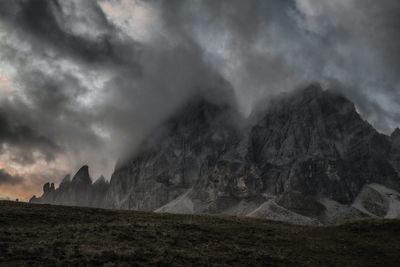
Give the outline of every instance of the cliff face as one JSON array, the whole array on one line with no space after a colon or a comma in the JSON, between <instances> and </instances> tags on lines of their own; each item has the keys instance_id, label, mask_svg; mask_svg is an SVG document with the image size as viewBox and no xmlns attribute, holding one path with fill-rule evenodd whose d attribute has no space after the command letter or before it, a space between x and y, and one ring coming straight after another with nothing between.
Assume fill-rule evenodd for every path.
<instances>
[{"instance_id":1,"label":"cliff face","mask_svg":"<svg viewBox=\"0 0 400 267\"><path fill-rule=\"evenodd\" d=\"M50 185L46 185L44 195L34 202L42 202L162 212L191 213L218 213L237 214L311 224L339 222L343 220L369 216L361 206L353 203L361 193L365 203L369 203L366 185L373 184L399 191L400 134L395 131L391 137L380 134L370 125L360 117L352 103L344 97L331 91L323 91L319 86L313 85L304 90L276 99L261 116L257 116L256 123L242 127L242 118L228 105L215 103L201 99L195 99L181 109L148 137L134 156L127 160L119 162L109 184L104 181L92 184L86 167L77 173L71 182L68 178L56 189Z\"/></svg>"},{"instance_id":2,"label":"cliff face","mask_svg":"<svg viewBox=\"0 0 400 267\"><path fill-rule=\"evenodd\" d=\"M375 129L361 118L350 101L341 96L329 91L323 91L317 86L311 86L305 90L282 100L273 106L256 126L251 130L249 150L251 157L256 163L262 174L263 190L273 194L281 194L288 191L298 191L308 195L327 197L345 204L351 203L359 192L365 183L380 183L398 187L398 176L390 161L391 141L389 137L378 133Z\"/></svg>"},{"instance_id":3,"label":"cliff face","mask_svg":"<svg viewBox=\"0 0 400 267\"><path fill-rule=\"evenodd\" d=\"M211 175L217 163L226 155L233 152L243 138L240 133L232 124L233 118L236 114L226 106L219 106L203 100L195 100L187 105L154 132L145 142L134 157L117 168L110 181L110 190L107 196L107 200L115 208L123 208L141 210L154 210L166 204L194 187L202 187L201 194L205 193L205 185L200 185L201 181Z\"/></svg>"},{"instance_id":4,"label":"cliff face","mask_svg":"<svg viewBox=\"0 0 400 267\"><path fill-rule=\"evenodd\" d=\"M400 177L400 129L398 128L396 128L394 132L390 136L392 144L391 157L392 162L396 169Z\"/></svg>"}]
</instances>

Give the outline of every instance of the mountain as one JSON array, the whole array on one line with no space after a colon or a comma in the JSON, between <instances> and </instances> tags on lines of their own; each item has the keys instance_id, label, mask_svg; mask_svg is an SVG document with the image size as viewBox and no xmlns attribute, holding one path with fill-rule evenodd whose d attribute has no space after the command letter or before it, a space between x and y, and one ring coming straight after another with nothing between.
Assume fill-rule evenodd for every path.
<instances>
[{"instance_id":1,"label":"mountain","mask_svg":"<svg viewBox=\"0 0 400 267\"><path fill-rule=\"evenodd\" d=\"M358 114L353 103L340 94L330 90L324 90L318 85L312 85L304 89L272 100L263 112L255 114L249 120L244 120L229 103L202 98L194 98L150 134L134 155L118 163L109 183L103 181L102 190L94 189L86 167L78 172L71 182L62 182L59 188L54 189L54 185L45 185L43 197L31 200L38 203L50 203L174 213L220 213L280 220L303 224L328 224L366 217L400 217L395 196L400 189L400 130L396 130L391 136L380 134Z\"/></svg>"},{"instance_id":2,"label":"mountain","mask_svg":"<svg viewBox=\"0 0 400 267\"><path fill-rule=\"evenodd\" d=\"M30 202L35 203L46 203L77 206L102 207L106 207L105 196L109 189L109 184L104 177L100 177L94 184L89 174L89 170L88 166L83 166L75 175L71 181L70 175L65 176L57 189L54 187L54 183L46 183L43 188L43 195L37 199L35 196L31 198Z\"/></svg>"},{"instance_id":3,"label":"mountain","mask_svg":"<svg viewBox=\"0 0 400 267\"><path fill-rule=\"evenodd\" d=\"M226 156L235 152L235 149L243 138L233 124L233 117L238 115L226 105L217 105L201 99L196 99L184 107L159 128L147 139L133 158L123 163L119 163L110 181L110 189L107 199L113 208L119 208L141 210L154 210L166 204L195 187L193 192L200 193L197 197L201 199L209 185L201 184L202 180L213 172L216 165ZM208 211L209 207L196 207L196 212Z\"/></svg>"},{"instance_id":4,"label":"mountain","mask_svg":"<svg viewBox=\"0 0 400 267\"><path fill-rule=\"evenodd\" d=\"M294 95L283 99L271 107L267 113L252 130L250 136L250 155L261 171L263 179L264 191L275 195L290 191L298 191L306 195L326 197L344 204L350 204L365 183L380 183L398 187L399 179L394 167L390 162L391 141L389 137L379 133L369 124L360 117L352 103L342 96L330 91L324 91L317 86L312 86Z\"/></svg>"}]
</instances>

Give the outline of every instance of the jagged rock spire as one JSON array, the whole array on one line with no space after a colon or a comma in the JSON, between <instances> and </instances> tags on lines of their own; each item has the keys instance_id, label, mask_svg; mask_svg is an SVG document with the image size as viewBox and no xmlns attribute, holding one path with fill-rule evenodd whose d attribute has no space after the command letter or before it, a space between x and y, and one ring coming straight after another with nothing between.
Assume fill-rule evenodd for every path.
<instances>
[{"instance_id":1,"label":"jagged rock spire","mask_svg":"<svg viewBox=\"0 0 400 267\"><path fill-rule=\"evenodd\" d=\"M89 167L86 165L85 165L79 169L79 170L75 175L72 180L72 183L82 183L91 184L92 182L92 181L89 174Z\"/></svg>"},{"instance_id":2,"label":"jagged rock spire","mask_svg":"<svg viewBox=\"0 0 400 267\"><path fill-rule=\"evenodd\" d=\"M391 138L395 140L400 140L400 129L398 128L396 128L391 135Z\"/></svg>"}]
</instances>

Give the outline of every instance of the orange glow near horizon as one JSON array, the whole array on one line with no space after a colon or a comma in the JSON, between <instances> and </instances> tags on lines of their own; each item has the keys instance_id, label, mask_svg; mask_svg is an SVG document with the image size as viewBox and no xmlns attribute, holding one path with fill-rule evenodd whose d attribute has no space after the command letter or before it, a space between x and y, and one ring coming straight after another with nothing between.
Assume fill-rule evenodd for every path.
<instances>
[{"instance_id":1,"label":"orange glow near horizon","mask_svg":"<svg viewBox=\"0 0 400 267\"><path fill-rule=\"evenodd\" d=\"M0 162L0 169L2 169L12 175L16 175L17 171L16 173L16 170L5 163L1 161Z\"/></svg>"},{"instance_id":2,"label":"orange glow near horizon","mask_svg":"<svg viewBox=\"0 0 400 267\"><path fill-rule=\"evenodd\" d=\"M29 201L30 198L34 195L38 196L40 194L39 190L34 190L34 188L26 188L25 186L15 185L4 185L0 186L0 199L6 199L13 200L18 199L21 201Z\"/></svg>"},{"instance_id":3,"label":"orange glow near horizon","mask_svg":"<svg viewBox=\"0 0 400 267\"><path fill-rule=\"evenodd\" d=\"M29 188L30 187L27 188L25 184L13 185L6 184L2 184L1 186L0 184L0 199L7 199L14 200L18 198L22 201L28 201L31 196L32 192ZM0 162L0 170L3 170L11 175L17 175L18 173L16 170L5 163L1 161Z\"/></svg>"},{"instance_id":4,"label":"orange glow near horizon","mask_svg":"<svg viewBox=\"0 0 400 267\"><path fill-rule=\"evenodd\" d=\"M11 86L11 82L10 78L6 75L2 73L0 73L0 90L8 90Z\"/></svg>"},{"instance_id":5,"label":"orange glow near horizon","mask_svg":"<svg viewBox=\"0 0 400 267\"><path fill-rule=\"evenodd\" d=\"M0 168L11 175L23 177L24 180L20 183L16 184L0 184L0 199L8 199L13 200L18 199L22 201L28 201L33 195L40 196L42 193L42 187L44 183L49 182L57 183L62 178L60 173L54 172L59 169L62 174L62 168L67 169L69 168L64 159L57 159L56 161L49 163L42 160L37 161L35 164L28 166L20 166L16 164L8 164L3 154L3 159L0 160ZM46 173L42 171L46 169Z\"/></svg>"}]
</instances>

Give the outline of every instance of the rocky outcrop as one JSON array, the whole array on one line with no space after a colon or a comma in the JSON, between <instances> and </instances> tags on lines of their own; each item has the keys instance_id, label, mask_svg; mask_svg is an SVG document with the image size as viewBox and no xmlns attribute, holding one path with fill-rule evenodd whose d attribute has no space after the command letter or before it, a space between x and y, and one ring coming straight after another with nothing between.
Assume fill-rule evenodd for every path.
<instances>
[{"instance_id":1,"label":"rocky outcrop","mask_svg":"<svg viewBox=\"0 0 400 267\"><path fill-rule=\"evenodd\" d=\"M322 224L315 219L301 215L276 204L276 202L269 200L262 204L258 208L251 212L247 216L249 217L266 219L273 220L288 222L296 224L307 225L317 225Z\"/></svg>"},{"instance_id":2,"label":"rocky outcrop","mask_svg":"<svg viewBox=\"0 0 400 267\"><path fill-rule=\"evenodd\" d=\"M29 202L36 203L54 204L65 205L97 207L106 207L105 196L109 189L109 184L103 177L98 179L95 183L92 183L92 179L90 178L88 166L83 166L71 180L70 175L66 175L56 190L53 184L46 183L44 186L43 194L40 198L33 197Z\"/></svg>"},{"instance_id":3,"label":"rocky outcrop","mask_svg":"<svg viewBox=\"0 0 400 267\"><path fill-rule=\"evenodd\" d=\"M325 206L312 197L304 195L298 192L293 191L287 192L282 195L278 197L277 202L280 206L285 208L296 213L307 217L316 219L322 217L326 209Z\"/></svg>"},{"instance_id":4,"label":"rocky outcrop","mask_svg":"<svg viewBox=\"0 0 400 267\"><path fill-rule=\"evenodd\" d=\"M393 164L396 169L398 174L400 175L400 129L398 128L396 128L390 137L392 143L391 158Z\"/></svg>"},{"instance_id":5,"label":"rocky outcrop","mask_svg":"<svg viewBox=\"0 0 400 267\"><path fill-rule=\"evenodd\" d=\"M245 122L230 104L198 98L192 100L156 129L142 144L133 156L119 161L109 183L102 179L92 184L87 167L82 168L71 180L66 177L57 189L48 184L42 197L33 201L43 203L55 203L174 213L219 213L275 219L304 224L337 223L367 216L387 216L382 205L373 212L367 210L382 200L364 188L369 184L375 184L398 191L400 187L399 168L400 156L400 131L395 131L390 137L379 133L368 123L362 119L351 102L341 95L330 90L324 91L316 84L305 89L276 99L261 114L255 114ZM371 196L362 209L352 203L365 195Z\"/></svg>"},{"instance_id":6,"label":"rocky outcrop","mask_svg":"<svg viewBox=\"0 0 400 267\"><path fill-rule=\"evenodd\" d=\"M391 135L391 138L396 147L398 147L400 144L400 129L398 128L396 128Z\"/></svg>"},{"instance_id":7,"label":"rocky outcrop","mask_svg":"<svg viewBox=\"0 0 400 267\"><path fill-rule=\"evenodd\" d=\"M250 155L260 170L263 182L264 190L271 194L280 194L290 191L297 191L307 195L326 197L344 204L350 204L358 194L364 184L374 182L398 186L398 176L390 162L389 154L391 147L391 143L388 137L378 133L375 129L360 117L352 103L342 96L330 91L323 91L319 86L311 86L305 90L286 98L275 104L252 130L250 136Z\"/></svg>"},{"instance_id":8,"label":"rocky outcrop","mask_svg":"<svg viewBox=\"0 0 400 267\"><path fill-rule=\"evenodd\" d=\"M229 106L216 104L202 100L197 99L187 105L154 132L144 143L137 153L132 159L118 165L110 181L110 190L107 196L108 202L112 204L112 208L120 208L140 210L154 210L163 206L183 194L190 189L193 189L190 196L195 202L202 203L207 199L208 205L195 205L196 212L211 212L218 201L212 194L223 194L229 191L240 191L236 185L243 183L243 177L247 171L247 165L242 163L244 155L240 155L239 145L243 138L242 133L233 125L234 117L238 116ZM233 178L229 182L225 180L219 183L218 179L223 175ZM253 180L249 175L249 179Z\"/></svg>"},{"instance_id":9,"label":"rocky outcrop","mask_svg":"<svg viewBox=\"0 0 400 267\"><path fill-rule=\"evenodd\" d=\"M369 184L364 186L362 190L352 205L359 210L369 215L374 217L391 218L400 218L400 193L394 190L378 184Z\"/></svg>"}]
</instances>

